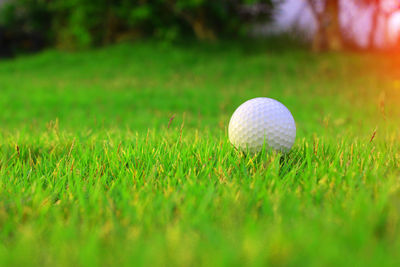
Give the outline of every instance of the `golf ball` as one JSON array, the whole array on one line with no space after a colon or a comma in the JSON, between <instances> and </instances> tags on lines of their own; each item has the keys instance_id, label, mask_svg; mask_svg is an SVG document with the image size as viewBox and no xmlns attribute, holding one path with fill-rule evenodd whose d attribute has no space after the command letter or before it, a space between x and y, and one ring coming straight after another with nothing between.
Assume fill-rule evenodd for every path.
<instances>
[{"instance_id":1,"label":"golf ball","mask_svg":"<svg viewBox=\"0 0 400 267\"><path fill-rule=\"evenodd\" d=\"M230 119L228 132L230 142L237 148L244 151L248 151L256 153L261 151L263 147L270 148L284 152L289 152L294 143L296 135L296 129L295 122L291 113L283 104L271 98L260 97L249 100L245 102L237 108Z\"/></svg>"}]
</instances>

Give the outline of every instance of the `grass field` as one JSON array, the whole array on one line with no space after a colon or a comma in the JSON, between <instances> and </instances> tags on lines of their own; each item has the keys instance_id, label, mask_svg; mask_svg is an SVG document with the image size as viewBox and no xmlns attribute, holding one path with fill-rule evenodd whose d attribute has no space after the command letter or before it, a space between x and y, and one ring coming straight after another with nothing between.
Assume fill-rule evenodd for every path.
<instances>
[{"instance_id":1,"label":"grass field","mask_svg":"<svg viewBox=\"0 0 400 267\"><path fill-rule=\"evenodd\" d=\"M247 46L236 44L169 46L148 42L75 53L49 51L0 63L0 265L74 266L79 265L218 266L293 266L392 266L400 264L400 107L400 80L396 80L396 65L392 59L377 55L337 54L316 55L301 49L286 50L267 45ZM227 133L228 120L236 107L246 100L258 96L275 97L290 109L297 123L297 138L293 150L288 155L266 152L257 156L247 156L234 150L229 143Z\"/></svg>"}]
</instances>

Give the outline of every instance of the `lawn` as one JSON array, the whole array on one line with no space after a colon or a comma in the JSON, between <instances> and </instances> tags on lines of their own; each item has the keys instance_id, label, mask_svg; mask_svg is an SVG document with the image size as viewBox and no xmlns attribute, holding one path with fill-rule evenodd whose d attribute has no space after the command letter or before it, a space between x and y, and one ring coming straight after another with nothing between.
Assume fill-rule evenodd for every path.
<instances>
[{"instance_id":1,"label":"lawn","mask_svg":"<svg viewBox=\"0 0 400 267\"><path fill-rule=\"evenodd\" d=\"M69 266L83 265L208 266L343 266L391 266L400 264L400 107L400 83L396 69L400 62L386 55L344 54L313 54L304 49L289 49L267 44L249 45L224 43L204 45L172 45L144 42L132 45L124 44L90 51L72 52L48 51L0 63L0 265ZM268 151L256 156L240 154L229 144L227 130L230 116L243 101L260 96L272 97L280 101L290 109L296 121L297 137L292 151L286 155Z\"/></svg>"}]
</instances>

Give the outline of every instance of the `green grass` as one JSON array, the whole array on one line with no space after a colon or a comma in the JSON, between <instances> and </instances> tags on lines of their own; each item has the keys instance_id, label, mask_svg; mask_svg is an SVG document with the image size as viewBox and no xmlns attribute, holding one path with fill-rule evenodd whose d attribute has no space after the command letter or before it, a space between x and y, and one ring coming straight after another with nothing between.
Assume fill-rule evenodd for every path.
<instances>
[{"instance_id":1,"label":"green grass","mask_svg":"<svg viewBox=\"0 0 400 267\"><path fill-rule=\"evenodd\" d=\"M93 51L74 53L51 51L0 63L0 265L74 266L78 265L217 266L267 265L276 266L392 266L400 264L400 140L399 123L400 83L392 76L393 60L374 55L334 54L315 55L300 49L282 50L267 46L246 46L235 44L168 46L151 43L140 43L135 45L121 45ZM234 150L228 141L227 128L230 116L237 106L246 100L258 96L277 98L292 111L298 127L296 143L288 155L266 152L257 156L247 156Z\"/></svg>"}]
</instances>

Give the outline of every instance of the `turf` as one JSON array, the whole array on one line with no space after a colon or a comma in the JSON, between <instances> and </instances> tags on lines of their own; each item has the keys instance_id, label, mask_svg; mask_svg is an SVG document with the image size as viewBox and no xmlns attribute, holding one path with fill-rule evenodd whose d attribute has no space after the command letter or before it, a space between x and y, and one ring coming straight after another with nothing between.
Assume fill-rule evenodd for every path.
<instances>
[{"instance_id":1,"label":"turf","mask_svg":"<svg viewBox=\"0 0 400 267\"><path fill-rule=\"evenodd\" d=\"M399 123L400 83L395 79L393 58L386 58L381 55L349 54L314 54L302 49L281 49L271 46L252 46L226 43L207 45L169 45L147 42L73 53L49 51L0 63L0 265L74 266L79 265L250 266L391 266L400 264L400 166ZM268 151L256 156L241 154L228 143L227 130L230 115L245 99L266 96L278 99L292 111L298 128L296 143L288 155Z\"/></svg>"}]
</instances>

